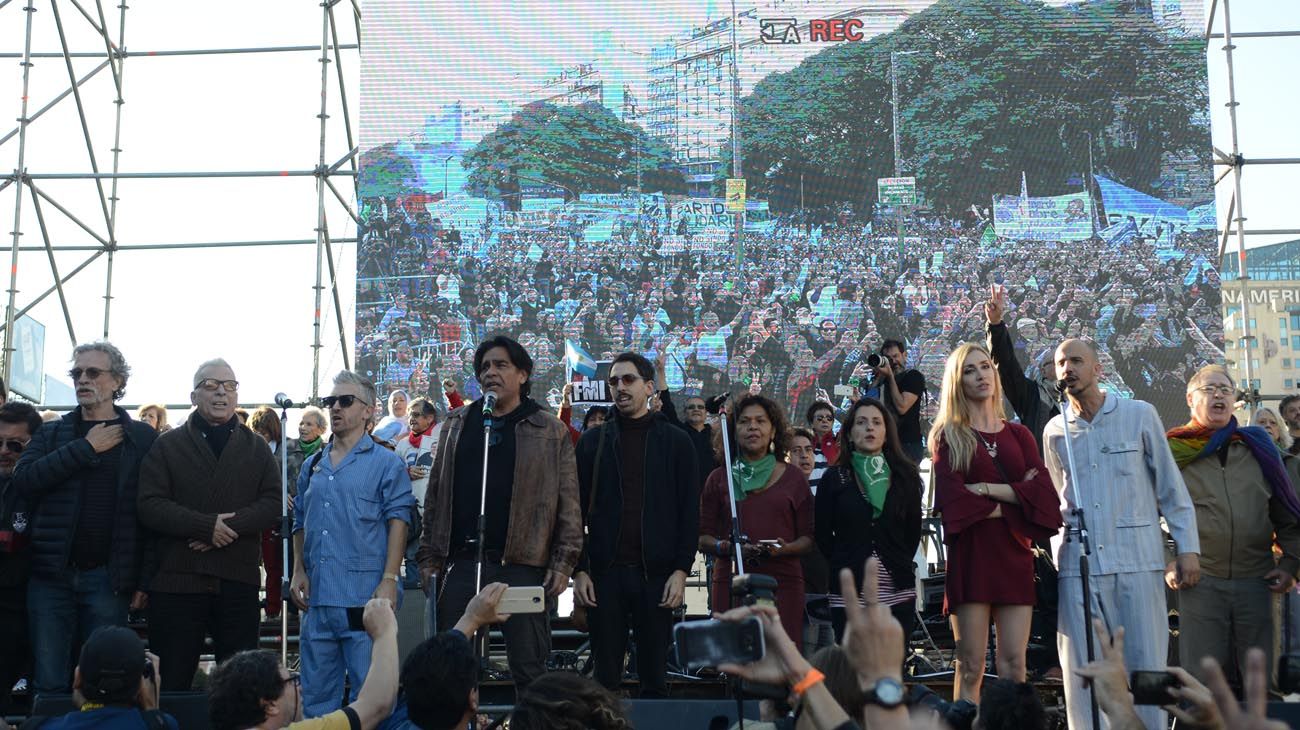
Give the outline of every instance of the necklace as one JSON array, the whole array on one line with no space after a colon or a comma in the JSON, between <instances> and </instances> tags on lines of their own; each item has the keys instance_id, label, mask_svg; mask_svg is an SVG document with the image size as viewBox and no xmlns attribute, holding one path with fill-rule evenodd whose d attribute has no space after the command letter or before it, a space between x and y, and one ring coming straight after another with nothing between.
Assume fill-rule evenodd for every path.
<instances>
[{"instance_id":1,"label":"necklace","mask_svg":"<svg viewBox=\"0 0 1300 730\"><path fill-rule=\"evenodd\" d=\"M985 439L983 435L976 429L972 428L972 430L976 435L991 458L996 459L998 446L996 440L996 434L994 437L994 441L991 443Z\"/></svg>"}]
</instances>

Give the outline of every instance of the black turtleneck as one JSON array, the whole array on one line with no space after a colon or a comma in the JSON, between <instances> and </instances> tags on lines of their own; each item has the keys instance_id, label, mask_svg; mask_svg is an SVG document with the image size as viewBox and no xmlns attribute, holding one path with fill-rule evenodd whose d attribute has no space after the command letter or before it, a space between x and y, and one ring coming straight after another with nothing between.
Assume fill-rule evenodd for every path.
<instances>
[{"instance_id":1,"label":"black turtleneck","mask_svg":"<svg viewBox=\"0 0 1300 730\"><path fill-rule=\"evenodd\" d=\"M238 416L233 415L225 424L213 425L201 416L196 415L196 422L205 441L212 450L215 456L219 459L224 448L233 432L239 425Z\"/></svg>"},{"instance_id":2,"label":"black turtleneck","mask_svg":"<svg viewBox=\"0 0 1300 730\"><path fill-rule=\"evenodd\" d=\"M619 442L619 460L622 482L622 504L619 537L616 553L616 563L622 565L640 565L642 561L642 520L647 437L655 418L651 412L637 418L628 418L618 414Z\"/></svg>"}]
</instances>

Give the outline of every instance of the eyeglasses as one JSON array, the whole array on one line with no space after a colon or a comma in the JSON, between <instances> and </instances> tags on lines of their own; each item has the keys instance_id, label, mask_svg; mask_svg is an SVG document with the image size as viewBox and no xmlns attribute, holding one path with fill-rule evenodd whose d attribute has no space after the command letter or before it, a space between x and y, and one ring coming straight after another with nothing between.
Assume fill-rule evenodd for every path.
<instances>
[{"instance_id":1,"label":"eyeglasses","mask_svg":"<svg viewBox=\"0 0 1300 730\"><path fill-rule=\"evenodd\" d=\"M220 380L212 378L206 378L198 382L195 387L195 390L202 390L210 392L214 392L220 387L224 386L226 391L237 391L239 385L238 381L232 380Z\"/></svg>"},{"instance_id":2,"label":"eyeglasses","mask_svg":"<svg viewBox=\"0 0 1300 730\"><path fill-rule=\"evenodd\" d=\"M1207 385L1196 388L1197 391L1207 396L1219 395L1227 397L1235 394L1235 387L1232 386L1219 384L1220 385Z\"/></svg>"},{"instance_id":3,"label":"eyeglasses","mask_svg":"<svg viewBox=\"0 0 1300 730\"><path fill-rule=\"evenodd\" d=\"M71 378L75 381L80 380L84 373L89 379L94 380L107 373L111 373L111 370L104 370L92 367L86 368L73 368L68 373Z\"/></svg>"},{"instance_id":4,"label":"eyeglasses","mask_svg":"<svg viewBox=\"0 0 1300 730\"><path fill-rule=\"evenodd\" d=\"M631 386L643 379L638 375L628 373L621 376L614 376L609 378L607 382L610 388L616 388L621 383L626 386Z\"/></svg>"},{"instance_id":5,"label":"eyeglasses","mask_svg":"<svg viewBox=\"0 0 1300 730\"><path fill-rule=\"evenodd\" d=\"M688 404L685 406L685 410L705 410L705 404Z\"/></svg>"},{"instance_id":6,"label":"eyeglasses","mask_svg":"<svg viewBox=\"0 0 1300 730\"><path fill-rule=\"evenodd\" d=\"M16 439L0 439L0 450L6 450L12 453L19 454L23 452L30 439L21 441Z\"/></svg>"},{"instance_id":7,"label":"eyeglasses","mask_svg":"<svg viewBox=\"0 0 1300 730\"><path fill-rule=\"evenodd\" d=\"M350 408L355 402L359 402L368 407L372 405L354 395L343 395L339 396L326 396L320 400L325 409L332 409L336 403L343 409Z\"/></svg>"}]
</instances>

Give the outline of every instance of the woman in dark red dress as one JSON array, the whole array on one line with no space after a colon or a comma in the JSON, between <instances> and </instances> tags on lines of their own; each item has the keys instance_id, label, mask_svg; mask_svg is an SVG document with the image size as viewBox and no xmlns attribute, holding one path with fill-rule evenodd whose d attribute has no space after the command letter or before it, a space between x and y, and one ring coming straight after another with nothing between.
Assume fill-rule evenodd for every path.
<instances>
[{"instance_id":1,"label":"woman in dark red dress","mask_svg":"<svg viewBox=\"0 0 1300 730\"><path fill-rule=\"evenodd\" d=\"M728 418L728 430L733 448L738 452L734 457L733 480L741 528L748 541L741 546L745 572L771 576L777 580L776 603L785 630L797 645L801 642L805 595L800 556L813 548L813 496L802 471L784 463L789 441L789 425L779 405L764 396L751 395L742 398L734 407L734 423ZM699 550L717 556L712 579L712 609L718 612L730 609L734 548L730 540L731 522L725 467L719 467L710 474L701 493Z\"/></svg>"},{"instance_id":2,"label":"woman in dark red dress","mask_svg":"<svg viewBox=\"0 0 1300 730\"><path fill-rule=\"evenodd\" d=\"M1059 500L1030 431L1021 425L1005 421L998 375L986 348L966 342L950 355L945 366L940 409L929 436L936 486L935 511L942 515L948 552L945 604L953 627L957 659L954 698L979 702L986 655L990 618L997 627L997 675L1020 683L1026 680L1026 652L1035 597L1032 541L1053 536L1061 525Z\"/></svg>"}]
</instances>

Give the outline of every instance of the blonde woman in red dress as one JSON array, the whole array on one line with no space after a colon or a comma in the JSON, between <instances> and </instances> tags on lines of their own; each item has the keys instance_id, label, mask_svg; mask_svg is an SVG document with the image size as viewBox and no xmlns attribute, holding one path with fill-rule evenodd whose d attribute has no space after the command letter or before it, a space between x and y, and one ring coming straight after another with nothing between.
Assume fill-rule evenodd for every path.
<instances>
[{"instance_id":1,"label":"blonde woman in red dress","mask_svg":"<svg viewBox=\"0 0 1300 730\"><path fill-rule=\"evenodd\" d=\"M941 513L948 550L945 603L956 642L957 667L953 697L979 703L990 621L997 627L997 676L1017 682L1026 681L1026 653L1035 598L1033 541L1055 535L1061 524L1059 500L1029 429L1005 420L998 374L987 350L977 343L964 343L950 355L945 366L940 409L929 436L936 486L935 511Z\"/></svg>"}]
</instances>

